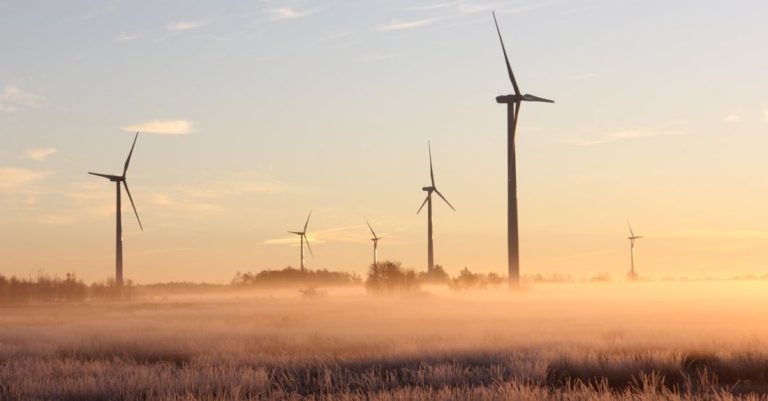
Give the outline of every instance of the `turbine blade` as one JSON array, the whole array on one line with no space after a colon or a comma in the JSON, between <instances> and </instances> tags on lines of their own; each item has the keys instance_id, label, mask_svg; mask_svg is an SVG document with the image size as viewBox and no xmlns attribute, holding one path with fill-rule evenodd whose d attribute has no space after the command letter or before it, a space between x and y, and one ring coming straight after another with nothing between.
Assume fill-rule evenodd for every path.
<instances>
[{"instance_id":1,"label":"turbine blade","mask_svg":"<svg viewBox=\"0 0 768 401\"><path fill-rule=\"evenodd\" d=\"M441 194L439 190L435 189L435 191L446 203L452 210L456 211L455 209L445 197Z\"/></svg>"},{"instance_id":2,"label":"turbine blade","mask_svg":"<svg viewBox=\"0 0 768 401\"><path fill-rule=\"evenodd\" d=\"M134 139L131 149L127 158L124 166L123 177L125 177L127 170L129 166L132 155L136 142L139 133L137 132Z\"/></svg>"},{"instance_id":3,"label":"turbine blade","mask_svg":"<svg viewBox=\"0 0 768 401\"><path fill-rule=\"evenodd\" d=\"M302 232L290 231L286 231L289 233L299 235L303 235L303 233Z\"/></svg>"},{"instance_id":4,"label":"turbine blade","mask_svg":"<svg viewBox=\"0 0 768 401\"><path fill-rule=\"evenodd\" d=\"M493 16L498 35L500 40L504 56L508 72L508 74L514 89L516 95L520 95L520 91L515 78L510 64L508 58L504 43L501 35L496 16L494 10Z\"/></svg>"},{"instance_id":5,"label":"turbine blade","mask_svg":"<svg viewBox=\"0 0 768 401\"><path fill-rule=\"evenodd\" d=\"M303 236L305 240L307 246L311 256L314 257L310 243L306 235L307 234L303 234Z\"/></svg>"},{"instance_id":6,"label":"turbine blade","mask_svg":"<svg viewBox=\"0 0 768 401\"><path fill-rule=\"evenodd\" d=\"M631 225L629 221L627 221L627 222L631 236L634 237L635 237L635 235L632 229Z\"/></svg>"},{"instance_id":7,"label":"turbine blade","mask_svg":"<svg viewBox=\"0 0 768 401\"><path fill-rule=\"evenodd\" d=\"M515 105L514 113L515 115L513 127L512 133L513 131L513 139L516 132L516 128L519 120L519 112L522 105L522 102L517 102Z\"/></svg>"},{"instance_id":8,"label":"turbine blade","mask_svg":"<svg viewBox=\"0 0 768 401\"><path fill-rule=\"evenodd\" d=\"M430 167L430 172L431 184L433 188L435 185L435 181L434 177L432 161L431 150L431 145L429 141L428 142L429 157Z\"/></svg>"},{"instance_id":9,"label":"turbine blade","mask_svg":"<svg viewBox=\"0 0 768 401\"><path fill-rule=\"evenodd\" d=\"M369 222L366 222L371 232L375 239L377 237Z\"/></svg>"},{"instance_id":10,"label":"turbine blade","mask_svg":"<svg viewBox=\"0 0 768 401\"><path fill-rule=\"evenodd\" d=\"M427 195L427 196L424 201L421 205L417 212L418 215L422 209L429 199L431 195Z\"/></svg>"},{"instance_id":11,"label":"turbine blade","mask_svg":"<svg viewBox=\"0 0 768 401\"><path fill-rule=\"evenodd\" d=\"M110 180L114 178L119 178L119 177L112 175L103 174L91 172L88 172L88 174L89 174L105 178L110 179Z\"/></svg>"},{"instance_id":12,"label":"turbine blade","mask_svg":"<svg viewBox=\"0 0 768 401\"><path fill-rule=\"evenodd\" d=\"M143 232L143 227L141 222L131 194L126 181L124 179L123 183L129 198L132 207L140 227Z\"/></svg>"},{"instance_id":13,"label":"turbine blade","mask_svg":"<svg viewBox=\"0 0 768 401\"><path fill-rule=\"evenodd\" d=\"M307 219L304 226L303 233L306 233L309 220L311 216L311 211L310 211Z\"/></svg>"},{"instance_id":14,"label":"turbine blade","mask_svg":"<svg viewBox=\"0 0 768 401\"><path fill-rule=\"evenodd\" d=\"M528 101L540 102L555 103L553 100L551 100L543 98L528 94L523 95L523 100Z\"/></svg>"}]
</instances>

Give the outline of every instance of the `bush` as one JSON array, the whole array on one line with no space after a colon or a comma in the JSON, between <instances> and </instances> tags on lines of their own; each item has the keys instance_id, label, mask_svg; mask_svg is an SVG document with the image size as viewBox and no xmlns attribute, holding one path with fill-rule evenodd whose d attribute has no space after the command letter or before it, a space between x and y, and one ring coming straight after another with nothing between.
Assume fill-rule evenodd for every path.
<instances>
[{"instance_id":1,"label":"bush","mask_svg":"<svg viewBox=\"0 0 768 401\"><path fill-rule=\"evenodd\" d=\"M485 289L489 287L496 289L502 285L504 278L495 273L481 274L483 273L472 273L466 266L455 279L451 280L450 287L455 290Z\"/></svg>"},{"instance_id":2,"label":"bush","mask_svg":"<svg viewBox=\"0 0 768 401\"><path fill-rule=\"evenodd\" d=\"M73 302L84 301L87 297L88 287L72 273L67 273L64 279L62 279L41 274L35 279L20 279L14 276L9 279L0 274L0 303L52 302Z\"/></svg>"},{"instance_id":3,"label":"bush","mask_svg":"<svg viewBox=\"0 0 768 401\"><path fill-rule=\"evenodd\" d=\"M432 272L422 272L418 274L418 278L420 282L427 284L450 284L451 279L449 275L445 272L444 268L440 265L435 265Z\"/></svg>"},{"instance_id":4,"label":"bush","mask_svg":"<svg viewBox=\"0 0 768 401\"><path fill-rule=\"evenodd\" d=\"M366 287L369 292L375 294L385 294L408 293L418 290L419 284L419 280L415 272L411 269L403 268L399 262L386 261L375 265L371 265L366 282Z\"/></svg>"},{"instance_id":5,"label":"bush","mask_svg":"<svg viewBox=\"0 0 768 401\"><path fill-rule=\"evenodd\" d=\"M237 272L231 283L234 286L284 286L307 285L311 286L330 285L345 285L358 284L362 281L360 277L352 273L324 270L301 270L289 266L281 270L264 270L254 274L249 272L243 273Z\"/></svg>"}]
</instances>

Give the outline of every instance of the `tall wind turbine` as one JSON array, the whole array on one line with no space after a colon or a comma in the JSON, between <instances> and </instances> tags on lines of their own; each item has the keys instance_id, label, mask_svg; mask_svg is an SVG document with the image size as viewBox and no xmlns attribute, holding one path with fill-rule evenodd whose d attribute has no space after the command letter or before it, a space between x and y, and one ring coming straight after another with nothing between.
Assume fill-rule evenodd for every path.
<instances>
[{"instance_id":1,"label":"tall wind turbine","mask_svg":"<svg viewBox=\"0 0 768 401\"><path fill-rule=\"evenodd\" d=\"M311 247L307 238L306 233L308 225L309 220L311 216L311 211L310 211L302 231L287 231L290 233L295 234L300 236L301 245L300 249L301 265L301 271L303 272L305 271L304 260L304 251L303 249L305 241L307 246L312 257L313 257L313 253Z\"/></svg>"},{"instance_id":2,"label":"tall wind turbine","mask_svg":"<svg viewBox=\"0 0 768 401\"><path fill-rule=\"evenodd\" d=\"M635 271L634 263L635 249L635 240L643 238L644 237L635 235L629 222L627 222L629 227L630 235L628 238L630 241L631 248L630 251L631 269L627 276L627 280L635 280L639 277Z\"/></svg>"},{"instance_id":3,"label":"tall wind turbine","mask_svg":"<svg viewBox=\"0 0 768 401\"><path fill-rule=\"evenodd\" d=\"M432 192L436 193L451 209L455 211L455 209L441 193L436 187L432 163L431 150L431 145L428 141L430 172L431 186L421 188L423 191L428 192L426 198L417 212L418 215L426 203L427 207L428 221L428 274L432 274L434 269L433 239L432 210Z\"/></svg>"},{"instance_id":4,"label":"tall wind turbine","mask_svg":"<svg viewBox=\"0 0 768 401\"><path fill-rule=\"evenodd\" d=\"M116 184L116 268L115 281L117 286L122 286L123 282L123 257L122 234L121 203L121 182L125 189L142 232L143 227L126 181L126 175L139 132L137 132L130 150L124 165L123 173L119 176L89 172L90 174L102 177L108 179Z\"/></svg>"},{"instance_id":5,"label":"tall wind turbine","mask_svg":"<svg viewBox=\"0 0 768 401\"><path fill-rule=\"evenodd\" d=\"M378 237L372 228L370 224L370 223L366 222L373 236L371 239L373 242L373 262L374 266L377 266L378 255L377 254L377 249L378 241L383 238L382 237Z\"/></svg>"},{"instance_id":6,"label":"tall wind turbine","mask_svg":"<svg viewBox=\"0 0 768 401\"><path fill-rule=\"evenodd\" d=\"M520 273L519 262L518 212L517 205L516 162L515 144L514 143L517 123L522 102L525 101L554 103L554 101L527 94L521 94L512 70L494 11L493 16L503 52L509 77L514 90L514 94L495 97L498 103L507 104L507 126L508 170L508 261L509 286L514 288L518 286Z\"/></svg>"}]
</instances>

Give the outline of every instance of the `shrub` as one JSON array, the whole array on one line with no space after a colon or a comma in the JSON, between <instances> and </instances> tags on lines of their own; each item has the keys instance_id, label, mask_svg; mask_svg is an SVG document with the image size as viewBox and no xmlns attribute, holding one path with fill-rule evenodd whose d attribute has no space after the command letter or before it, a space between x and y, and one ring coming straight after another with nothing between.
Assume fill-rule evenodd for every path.
<instances>
[{"instance_id":1,"label":"shrub","mask_svg":"<svg viewBox=\"0 0 768 401\"><path fill-rule=\"evenodd\" d=\"M415 272L411 269L407 269L402 267L400 262L385 261L372 266L371 264L366 282L366 287L369 292L375 294L389 294L415 292L419 286L419 281Z\"/></svg>"},{"instance_id":2,"label":"shrub","mask_svg":"<svg viewBox=\"0 0 768 401\"><path fill-rule=\"evenodd\" d=\"M264 270L255 274L248 272L244 273L238 272L231 282L232 286L283 286L306 285L315 286L326 285L345 285L358 284L362 281L360 277L352 273L336 271L330 271L325 269L319 270L301 270L289 266L281 270Z\"/></svg>"}]
</instances>

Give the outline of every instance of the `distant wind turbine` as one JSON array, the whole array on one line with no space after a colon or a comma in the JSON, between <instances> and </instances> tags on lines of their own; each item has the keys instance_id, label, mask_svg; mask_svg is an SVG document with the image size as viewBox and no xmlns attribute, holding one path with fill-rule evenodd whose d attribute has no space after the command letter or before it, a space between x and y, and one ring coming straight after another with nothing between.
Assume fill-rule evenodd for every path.
<instances>
[{"instance_id":1,"label":"distant wind turbine","mask_svg":"<svg viewBox=\"0 0 768 401\"><path fill-rule=\"evenodd\" d=\"M311 216L311 211L310 211L302 231L287 231L290 233L295 234L300 236L301 245L300 249L301 265L301 271L303 272L305 271L304 258L304 251L303 249L305 241L306 241L307 246L312 257L313 257L313 253L309 242L306 235L309 220Z\"/></svg>"},{"instance_id":2,"label":"distant wind turbine","mask_svg":"<svg viewBox=\"0 0 768 401\"><path fill-rule=\"evenodd\" d=\"M421 188L423 191L428 192L426 198L417 212L418 215L426 203L427 207L428 217L428 274L432 274L434 269L433 231L432 218L432 192L436 193L451 209L455 211L455 209L445 197L440 192L436 187L432 163L431 149L431 145L428 141L430 172L431 186Z\"/></svg>"},{"instance_id":3,"label":"distant wind turbine","mask_svg":"<svg viewBox=\"0 0 768 401\"><path fill-rule=\"evenodd\" d=\"M518 218L517 201L516 168L515 137L520 108L523 101L555 103L554 101L527 94L523 95L520 91L512 70L494 11L493 16L506 63L507 71L514 90L514 94L495 97L498 103L507 104L508 119L507 117L508 175L508 262L509 285L513 288L518 286L520 273L519 258Z\"/></svg>"},{"instance_id":4,"label":"distant wind turbine","mask_svg":"<svg viewBox=\"0 0 768 401\"><path fill-rule=\"evenodd\" d=\"M370 239L373 241L373 262L374 266L377 266L378 257L377 253L377 249L378 241L383 238L382 237L378 237L372 228L370 224L371 223L366 222L373 236L374 237Z\"/></svg>"},{"instance_id":5,"label":"distant wind turbine","mask_svg":"<svg viewBox=\"0 0 768 401\"><path fill-rule=\"evenodd\" d=\"M631 265L631 269L627 276L627 280L637 280L638 276L635 270L634 262L635 250L635 240L643 238L644 237L635 235L629 222L627 222L629 229L630 235L628 238L630 241L631 249L630 255Z\"/></svg>"},{"instance_id":6,"label":"distant wind turbine","mask_svg":"<svg viewBox=\"0 0 768 401\"><path fill-rule=\"evenodd\" d=\"M122 233L121 204L121 182L125 188L141 230L143 231L143 227L126 181L126 175L138 135L137 131L132 146L124 165L123 173L119 176L89 172L90 174L106 178L116 183L116 269L115 280L117 286L123 286L123 256Z\"/></svg>"}]
</instances>

